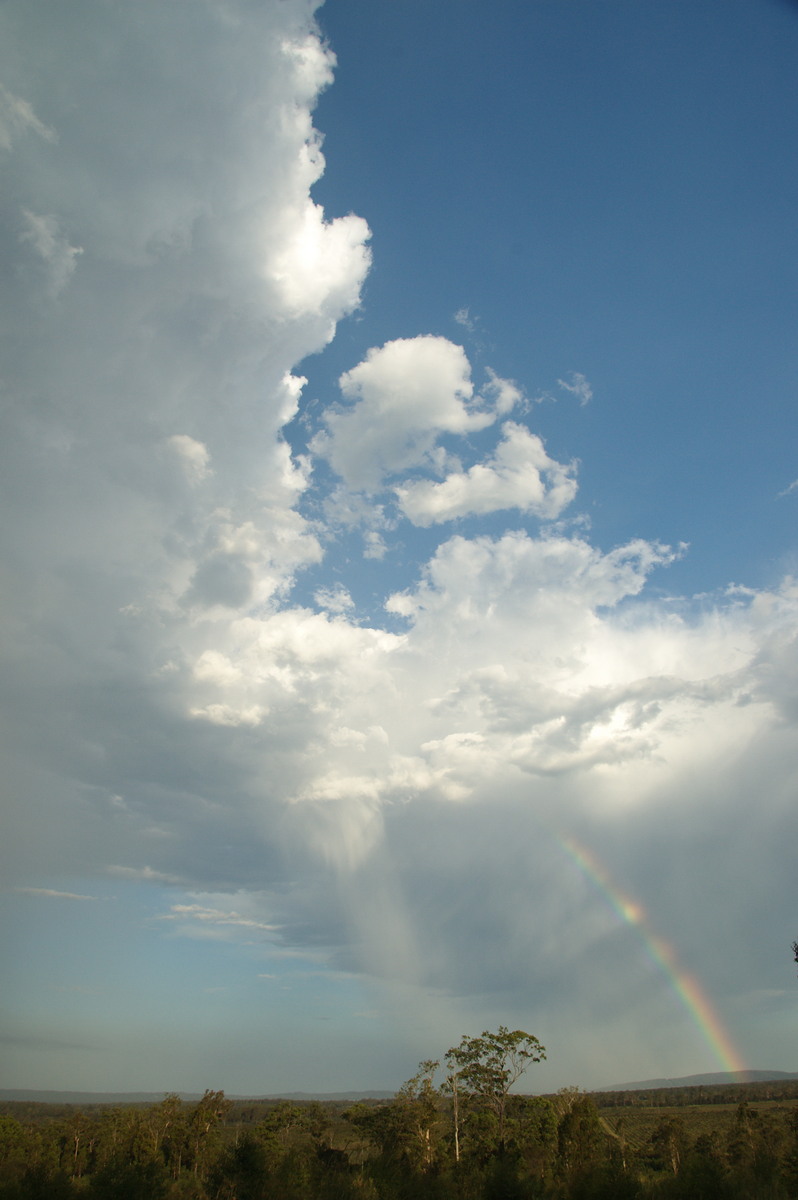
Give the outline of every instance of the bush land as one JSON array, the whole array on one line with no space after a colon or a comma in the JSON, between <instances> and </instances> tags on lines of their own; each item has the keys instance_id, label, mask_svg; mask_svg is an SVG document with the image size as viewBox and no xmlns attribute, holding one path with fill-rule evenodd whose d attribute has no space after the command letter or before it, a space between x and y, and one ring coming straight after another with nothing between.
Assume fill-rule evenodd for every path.
<instances>
[{"instance_id":1,"label":"bush land","mask_svg":"<svg viewBox=\"0 0 798 1200\"><path fill-rule=\"evenodd\" d=\"M222 1092L209 1091L195 1104L170 1096L155 1105L72 1106L6 1102L0 1106L0 1200L384 1200L680 1200L787 1200L798 1196L798 1096L769 1097L769 1084L738 1085L733 1100L710 1087L634 1093L587 1094L572 1088L551 1096L507 1095L500 1138L497 1111L474 1094L460 1097L459 1157L454 1154L453 1097L418 1076L392 1100L357 1102L228 1101Z\"/></svg>"}]
</instances>

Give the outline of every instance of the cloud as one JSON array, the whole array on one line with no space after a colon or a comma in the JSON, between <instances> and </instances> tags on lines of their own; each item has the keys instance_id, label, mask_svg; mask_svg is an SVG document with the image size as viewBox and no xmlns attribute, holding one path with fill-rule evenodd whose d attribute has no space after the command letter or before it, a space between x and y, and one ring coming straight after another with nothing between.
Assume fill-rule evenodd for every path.
<instances>
[{"instance_id":1,"label":"cloud","mask_svg":"<svg viewBox=\"0 0 798 1200\"><path fill-rule=\"evenodd\" d=\"M333 613L341 614L355 609L354 601L348 591L341 583L331 587L320 588L314 594L314 600L321 608Z\"/></svg>"},{"instance_id":2,"label":"cloud","mask_svg":"<svg viewBox=\"0 0 798 1200\"><path fill-rule=\"evenodd\" d=\"M292 455L282 431L298 412L304 380L292 367L327 344L337 322L356 306L368 262L366 222L352 216L328 219L308 191L324 168L311 111L333 68L306 0L259 8L237 3L167 8L147 1L135 8L133 32L103 3L77 0L66 18L41 25L24 5L5 6L1 57L11 81L25 75L27 100L4 92L6 163L15 187L4 195L2 234L10 266L1 285L7 346L0 455L5 499L16 517L3 527L3 689L0 734L6 757L10 824L27 851L4 854L12 878L23 884L31 866L74 854L75 869L104 874L109 863L149 863L141 884L191 880L199 862L195 816L218 829L227 810L235 840L255 802L245 789L229 793L231 759L216 739L260 731L270 707L263 690L282 696L306 689L287 650L287 666L252 647L255 678L237 673L235 619L254 612L260 619L280 608L298 573L323 557L317 526L297 508L309 482L309 465ZM212 779L227 802L222 805L203 796ZM43 303L68 284L69 304ZM293 786L297 773L289 768L277 789ZM302 741L285 726L286 747ZM59 61L58 79L42 64ZM191 828L178 836L182 812Z\"/></svg>"},{"instance_id":3,"label":"cloud","mask_svg":"<svg viewBox=\"0 0 798 1200\"><path fill-rule=\"evenodd\" d=\"M426 526L469 515L485 514L512 508L547 519L556 518L575 496L577 488L572 466L557 463L546 454L542 441L523 427L508 421L502 428L502 440L493 457L486 462L474 465L468 471L449 474L441 484L427 481L412 483L396 488L400 508L415 525Z\"/></svg>"},{"instance_id":4,"label":"cloud","mask_svg":"<svg viewBox=\"0 0 798 1200\"><path fill-rule=\"evenodd\" d=\"M368 559L379 560L383 559L387 551L387 546L383 537L380 533L374 530L368 530L364 535L364 557Z\"/></svg>"},{"instance_id":5,"label":"cloud","mask_svg":"<svg viewBox=\"0 0 798 1200\"><path fill-rule=\"evenodd\" d=\"M38 215L23 208L24 231L20 234L20 240L31 245L45 266L47 273L47 290L52 297L58 296L67 285L76 267L76 260L83 252L82 247L72 246L66 237L61 233L57 219L51 215Z\"/></svg>"},{"instance_id":6,"label":"cloud","mask_svg":"<svg viewBox=\"0 0 798 1200\"><path fill-rule=\"evenodd\" d=\"M426 565L417 589L391 596L388 609L413 618L417 630L439 620L446 624L455 616L473 628L489 618L493 628L504 628L500 621L527 622L534 613L537 628L528 629L524 641L531 639L536 647L550 640L553 624L564 640L581 645L580 625L573 622L579 617L583 622L596 607L614 607L625 598L641 592L651 568L674 560L675 553L666 547L638 539L604 554L581 539L560 537L535 538L523 532L510 532L499 538L457 536L443 543Z\"/></svg>"},{"instance_id":7,"label":"cloud","mask_svg":"<svg viewBox=\"0 0 798 1200\"><path fill-rule=\"evenodd\" d=\"M369 351L365 360L340 377L342 394L354 402L351 408L330 411L325 418L326 430L318 434L311 445L314 453L328 459L332 467L353 490L379 491L385 478L428 461L440 433L465 434L483 429L494 422L496 414L475 398L469 363L462 348L441 337L422 336L411 339L399 339Z\"/></svg>"},{"instance_id":8,"label":"cloud","mask_svg":"<svg viewBox=\"0 0 798 1200\"><path fill-rule=\"evenodd\" d=\"M334 64L313 23L313 3L165 5L149 0L124 8L80 0L44 26L21 0L10 0L20 32L0 42L11 80L24 73L29 103L4 92L3 148L16 182L0 230L12 268L0 283L7 333L0 463L3 492L0 728L7 835L1 850L8 886L49 898L83 896L25 884L70 879L116 878L168 908L135 964L148 987L183 937L246 944L248 954L311 957L328 980L345 974L369 991L346 1011L380 1010L392 1044L411 1046L432 1023L444 1046L496 1019L546 1025L561 1056L581 1026L664 1061L677 1017L629 931L563 851L563 838L579 835L707 981L729 1004L746 989L728 952L728 930L769 928L775 895L794 897L797 596L794 583L692 598L667 597L667 569L682 552L642 538L609 548L563 530L525 528L525 519L554 520L576 496L576 466L550 458L541 438L509 415L525 409L522 386L490 372L479 389L463 348L438 335L387 340L341 376L342 402L325 408L309 444L293 454L286 429L300 413L305 382L297 365L326 346L340 321L357 309L370 257L365 220L325 214L309 193L325 167L312 110ZM779 991L756 936L745 968L764 990ZM591 386L576 372L559 385L585 403Z\"/></svg>"},{"instance_id":9,"label":"cloud","mask_svg":"<svg viewBox=\"0 0 798 1200\"><path fill-rule=\"evenodd\" d=\"M80 900L95 900L99 898L93 896L61 891L46 888L24 887L16 887L15 891L23 894L43 897L55 899Z\"/></svg>"},{"instance_id":10,"label":"cloud","mask_svg":"<svg viewBox=\"0 0 798 1200\"><path fill-rule=\"evenodd\" d=\"M370 256L364 244L370 235L366 222L359 217L349 216L326 223L322 207L307 201L301 220L296 225L284 249L273 258L271 271L287 309L294 316L319 313L334 300L344 312L357 307L361 282L370 264ZM336 326L334 320L329 323L327 340L331 340Z\"/></svg>"},{"instance_id":11,"label":"cloud","mask_svg":"<svg viewBox=\"0 0 798 1200\"><path fill-rule=\"evenodd\" d=\"M514 381L505 379L499 376L491 368L487 368L487 383L482 389L484 394L490 397L498 415L508 415L513 408L521 404L524 400L523 392Z\"/></svg>"},{"instance_id":12,"label":"cloud","mask_svg":"<svg viewBox=\"0 0 798 1200\"><path fill-rule=\"evenodd\" d=\"M437 550L416 589L394 596L388 607L412 622L403 638L351 627L341 619L285 613L266 622L247 621L247 641L237 635L239 677L224 686L261 696L268 674L279 664L283 698L269 688L273 735L298 702L308 724L301 754L302 775L279 784L289 804L281 826L295 856L308 856L305 880L280 918L285 939L309 937L304 914L325 910L330 926L325 935L310 925L342 965L380 977L387 971L422 984L480 990L526 977L511 949L498 950L510 917L504 890L513 874L490 859L536 831L623 811L639 813L641 838L649 819L705 786L720 759L743 756L769 726L781 689L765 679L758 661L766 625L771 638L792 627L794 600L755 598L762 617L736 603L698 620L646 604L630 609L651 571L673 560L673 551L638 541L604 555L582 540L513 534L497 539L452 538ZM460 891L469 872L479 873L482 899L491 898L496 942L482 968L472 963L466 975L455 947L484 923ZM429 838L435 828L439 871L420 879L410 847ZM513 885L531 900L540 883L542 864L535 855L530 875L515 877ZM465 907L447 920L439 893L442 874ZM535 946L536 962L554 970L554 947ZM389 926L395 933L390 969L381 950ZM553 882L551 921L565 921ZM492 825L487 842L479 813ZM271 790L281 774L271 762ZM377 877L382 901L373 903Z\"/></svg>"},{"instance_id":13,"label":"cloud","mask_svg":"<svg viewBox=\"0 0 798 1200\"><path fill-rule=\"evenodd\" d=\"M46 141L51 142L56 140L55 132L39 120L29 102L0 85L0 149L10 151L15 140L27 132L31 132Z\"/></svg>"},{"instance_id":14,"label":"cloud","mask_svg":"<svg viewBox=\"0 0 798 1200\"><path fill-rule=\"evenodd\" d=\"M557 382L561 388L575 396L579 401L583 407L592 399L593 395L592 389L584 375L578 372L571 372L569 381L558 379Z\"/></svg>"},{"instance_id":15,"label":"cloud","mask_svg":"<svg viewBox=\"0 0 798 1200\"><path fill-rule=\"evenodd\" d=\"M168 439L168 443L180 457L187 477L193 483L200 483L212 472L209 466L210 456L206 446L200 442L186 434L175 434Z\"/></svg>"},{"instance_id":16,"label":"cloud","mask_svg":"<svg viewBox=\"0 0 798 1200\"><path fill-rule=\"evenodd\" d=\"M144 882L176 884L180 882L179 877L158 871L148 866L137 868L120 865L111 865L106 868L107 873L112 876L128 880Z\"/></svg>"},{"instance_id":17,"label":"cloud","mask_svg":"<svg viewBox=\"0 0 798 1200\"><path fill-rule=\"evenodd\" d=\"M229 908L217 908L212 905L194 902L183 904L174 904L168 913L161 915L160 919L179 922L181 926L181 932L190 936L201 937L216 936L223 937L231 930L243 930L247 935L256 934L266 934L273 935L277 930L277 926Z\"/></svg>"}]
</instances>

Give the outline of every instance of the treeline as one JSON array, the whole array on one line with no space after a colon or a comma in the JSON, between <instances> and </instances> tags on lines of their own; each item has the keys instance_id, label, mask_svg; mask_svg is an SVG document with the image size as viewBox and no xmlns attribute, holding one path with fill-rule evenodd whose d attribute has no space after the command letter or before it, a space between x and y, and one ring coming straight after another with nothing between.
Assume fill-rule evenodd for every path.
<instances>
[{"instance_id":1,"label":"treeline","mask_svg":"<svg viewBox=\"0 0 798 1200\"><path fill-rule=\"evenodd\" d=\"M759 1101L777 1101L786 1102L798 1100L798 1080L768 1080L740 1083L732 1083L655 1088L632 1090L616 1090L604 1092L590 1092L599 1108L625 1107L673 1107L699 1105L723 1105L749 1103Z\"/></svg>"},{"instance_id":2,"label":"treeline","mask_svg":"<svg viewBox=\"0 0 798 1200\"><path fill-rule=\"evenodd\" d=\"M282 1102L269 1105L264 1116L240 1122L222 1092L209 1091L198 1103L186 1104L174 1095L151 1107L111 1108L89 1114L81 1110L45 1123L24 1123L8 1115L0 1116L0 1200L649 1200L780 1200L798 1196L798 1105L769 1114L744 1103L738 1107L725 1131L693 1136L687 1124L669 1111L643 1140L602 1115L592 1096L571 1089L551 1097L508 1096L500 1138L497 1115L482 1103L460 1097L459 1154L455 1155L452 1098L422 1085L403 1088L393 1101L340 1105Z\"/></svg>"},{"instance_id":3,"label":"treeline","mask_svg":"<svg viewBox=\"0 0 798 1200\"><path fill-rule=\"evenodd\" d=\"M550 1097L521 1096L510 1091L529 1065L545 1058L545 1049L530 1034L500 1026L497 1032L464 1038L438 1061L426 1060L392 1100L348 1105L280 1102L262 1108L254 1103L234 1107L221 1091L207 1091L199 1102L186 1104L173 1094L159 1104L74 1112L49 1122L23 1122L10 1115L0 1117L0 1200L650 1200L787 1200L798 1196L798 1104L770 1113L742 1102L722 1130L689 1128L679 1116L662 1112L651 1126L641 1126L633 1106L612 1121L601 1113L593 1096L571 1089Z\"/></svg>"}]
</instances>

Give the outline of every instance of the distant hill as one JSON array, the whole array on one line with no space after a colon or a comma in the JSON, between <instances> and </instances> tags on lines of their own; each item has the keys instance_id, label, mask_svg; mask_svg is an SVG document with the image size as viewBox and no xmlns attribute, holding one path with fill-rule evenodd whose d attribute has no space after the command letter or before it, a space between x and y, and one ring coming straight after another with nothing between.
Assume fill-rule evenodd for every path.
<instances>
[{"instance_id":1,"label":"distant hill","mask_svg":"<svg viewBox=\"0 0 798 1200\"><path fill-rule=\"evenodd\" d=\"M0 1089L0 1102L25 1102L55 1104L107 1104L111 1105L156 1104L161 1102L168 1093L164 1092L144 1092L120 1093L54 1091L26 1089ZM307 1101L354 1101L364 1099L391 1099L396 1091L349 1091L329 1093L285 1092L256 1095L238 1095L226 1093L227 1100L284 1100ZM177 1092L181 1099L188 1102L194 1102L202 1099L202 1093Z\"/></svg>"},{"instance_id":2,"label":"distant hill","mask_svg":"<svg viewBox=\"0 0 798 1200\"><path fill-rule=\"evenodd\" d=\"M676 1078L663 1078L617 1084L594 1090L603 1092L624 1091L635 1091L700 1086L717 1086L736 1083L748 1083L774 1081L798 1080L798 1073L793 1073L771 1070L748 1070L737 1072L727 1072L700 1074Z\"/></svg>"},{"instance_id":3,"label":"distant hill","mask_svg":"<svg viewBox=\"0 0 798 1200\"><path fill-rule=\"evenodd\" d=\"M644 1091L648 1090L765 1082L798 1080L798 1072L787 1072L771 1070L749 1070L740 1072L710 1073L674 1078L662 1078L616 1084L591 1090L599 1092ZM118 1093L37 1090L33 1089L0 1089L0 1102L19 1102L78 1105L115 1105L158 1104L165 1098L166 1092L140 1092ZM261 1093L257 1095L226 1093L227 1098L234 1101L255 1100L290 1100L302 1102L317 1101L324 1102L393 1099L396 1091L343 1091L326 1093L304 1092ZM202 1099L201 1093L177 1092L181 1099L190 1103Z\"/></svg>"}]
</instances>

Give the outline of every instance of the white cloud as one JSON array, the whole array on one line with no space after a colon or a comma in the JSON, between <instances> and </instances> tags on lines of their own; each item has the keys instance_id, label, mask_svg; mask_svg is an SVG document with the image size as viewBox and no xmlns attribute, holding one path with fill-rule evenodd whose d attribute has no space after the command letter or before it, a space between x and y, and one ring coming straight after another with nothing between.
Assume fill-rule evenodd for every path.
<instances>
[{"instance_id":1,"label":"white cloud","mask_svg":"<svg viewBox=\"0 0 798 1200\"><path fill-rule=\"evenodd\" d=\"M382 560L387 552L387 545L382 535L378 532L374 530L369 530L364 533L364 558L375 560Z\"/></svg>"},{"instance_id":2,"label":"white cloud","mask_svg":"<svg viewBox=\"0 0 798 1200\"><path fill-rule=\"evenodd\" d=\"M648 599L647 580L679 553L643 539L606 551L573 534L433 537L437 522L508 509L552 520L575 495L574 466L550 459L540 438L507 417L525 405L521 387L492 373L478 394L464 349L439 336L389 340L340 378L346 403L327 411L311 448L341 479L332 488L283 438L306 384L295 366L327 344L337 321L357 307L368 262L366 223L354 216L328 219L309 194L324 167L311 109L333 66L312 25L312 2L116 6L73 0L69 19L40 23L23 0L9 0L26 38L0 41L0 58L28 77L36 112L60 114L57 141L26 102L6 101L5 145L18 185L5 214L5 248L15 269L37 255L53 287L69 285L68 304L36 304L13 269L0 285L7 328L1 474L11 517L2 528L3 611L0 728L7 835L2 848L8 887L31 880L117 876L131 888L188 888L158 929L273 945L385 986L384 1005L413 1038L436 993L442 1038L518 1010L518 1023L545 1018L566 1045L580 1011L620 1040L671 1027L668 1012L647 1001L635 1033L635 998L652 986L634 946L558 848L560 834L582 832L724 991L737 989L722 937L738 923L771 921L773 894L792 895L798 602L794 585L678 603ZM387 628L367 624L355 598L389 591ZM576 373L560 385L585 403L591 386ZM324 611L292 602L297 581ZM400 523L391 496L430 534ZM18 241L20 205L30 214L26 242ZM769 822L750 800L767 792ZM87 27L99 52L81 53ZM42 887L32 894L83 896ZM498 446L483 447L500 421Z\"/></svg>"},{"instance_id":3,"label":"white cloud","mask_svg":"<svg viewBox=\"0 0 798 1200\"><path fill-rule=\"evenodd\" d=\"M563 638L580 644L580 627L574 625L574 618L597 607L612 606L641 591L652 567L672 561L674 555L668 548L638 540L604 554L580 539L560 537L537 538L515 531L498 539L454 537L441 545L425 568L417 589L390 597L388 609L413 618L417 626L427 626L443 617L445 626L455 617L469 628L490 619L495 628L502 621L535 620L524 639L533 638L536 647L541 636L541 648L550 638L553 625L561 627Z\"/></svg>"},{"instance_id":4,"label":"white cloud","mask_svg":"<svg viewBox=\"0 0 798 1200\"><path fill-rule=\"evenodd\" d=\"M571 372L569 380L558 379L557 382L561 388L575 396L583 407L593 398L593 392L591 387L585 376L578 372Z\"/></svg>"},{"instance_id":5,"label":"white cloud","mask_svg":"<svg viewBox=\"0 0 798 1200\"><path fill-rule=\"evenodd\" d=\"M180 882L179 877L155 870L148 866L137 868L121 865L111 865L106 868L109 875L123 879L138 882L176 884Z\"/></svg>"},{"instance_id":6,"label":"white cloud","mask_svg":"<svg viewBox=\"0 0 798 1200\"><path fill-rule=\"evenodd\" d=\"M221 671L236 645L230 625L241 612L262 615L281 604L297 573L323 555L317 530L296 508L310 478L307 460L294 460L281 431L297 412L304 381L291 368L326 344L337 321L355 306L368 263L366 223L352 216L328 223L308 192L323 168L311 115L319 90L329 82L332 60L313 27L313 4L166 6L146 0L135 8L136 36L129 37L114 11L92 0L76 0L67 19L41 25L25 4L5 6L0 60L30 85L30 104L4 94L9 159L16 187L4 200L5 251L12 267L0 287L9 356L4 365L2 476L16 519L3 527L5 676L1 737L14 763L17 796L38 797L31 814L58 790L26 748L28 736L61 743L56 712L74 729L59 770L97 782L106 824L105 862L125 862L133 825L143 840L128 849L166 879L183 877L182 867L167 861L175 825L141 796L139 768L149 754L155 776L168 756L179 778L187 744L217 736L258 734L270 707L249 681ZM37 305L26 283L30 261L38 261L53 292L69 283L69 305ZM115 731L134 748L131 780L113 766ZM179 715L180 732L169 750L156 750L149 735ZM290 674L274 661L263 673L279 694ZM50 704L35 698L32 682L47 669ZM34 114L59 112L57 140ZM95 53L83 54L84 29L91 28ZM23 242L19 238L19 208L28 212ZM108 805L108 794L124 794L124 805ZM61 823L49 821L55 849ZM58 79L41 64L59 61ZM29 732L21 741L14 732L21 720ZM80 809L78 784L66 790ZM223 777L221 762L207 776Z\"/></svg>"},{"instance_id":7,"label":"white cloud","mask_svg":"<svg viewBox=\"0 0 798 1200\"><path fill-rule=\"evenodd\" d=\"M82 247L72 246L66 237L61 233L57 219L51 215L38 215L24 208L22 214L25 227L19 238L23 242L30 243L47 268L47 290L51 296L56 297L63 291L75 270L77 258L83 253Z\"/></svg>"},{"instance_id":8,"label":"white cloud","mask_svg":"<svg viewBox=\"0 0 798 1200\"><path fill-rule=\"evenodd\" d=\"M16 138L27 132L31 132L48 142L54 142L56 138L55 132L39 120L29 102L0 85L0 149L10 150Z\"/></svg>"},{"instance_id":9,"label":"white cloud","mask_svg":"<svg viewBox=\"0 0 798 1200\"><path fill-rule=\"evenodd\" d=\"M341 614L353 611L355 606L352 597L346 588L340 583L333 586L317 589L314 595L314 600L320 608L335 614Z\"/></svg>"},{"instance_id":10,"label":"white cloud","mask_svg":"<svg viewBox=\"0 0 798 1200\"><path fill-rule=\"evenodd\" d=\"M178 903L171 906L169 912L161 915L160 920L180 922L180 932L186 936L204 938L226 938L236 931L242 932L245 936L264 935L274 936L278 931L278 926L261 920L254 916L226 907L215 907L213 903L203 903L195 901L191 903ZM210 895L203 898L209 901L228 901L229 897L219 897ZM251 906L253 900L246 896L240 896L245 904Z\"/></svg>"},{"instance_id":11,"label":"white cloud","mask_svg":"<svg viewBox=\"0 0 798 1200\"><path fill-rule=\"evenodd\" d=\"M483 393L490 397L498 415L502 416L507 414L524 401L524 394L514 381L505 379L497 375L491 368L487 368L488 381L483 389Z\"/></svg>"},{"instance_id":12,"label":"white cloud","mask_svg":"<svg viewBox=\"0 0 798 1200\"><path fill-rule=\"evenodd\" d=\"M395 488L401 510L414 524L424 526L470 515L485 514L511 508L546 519L556 518L575 496L577 488L573 465L562 465L547 455L542 441L522 426L507 421L502 428L502 440L492 458L473 466L467 471L450 474L443 482L420 481Z\"/></svg>"},{"instance_id":13,"label":"white cloud","mask_svg":"<svg viewBox=\"0 0 798 1200\"><path fill-rule=\"evenodd\" d=\"M472 402L474 392L469 363L462 348L441 337L425 336L389 342L380 348L370 350L365 360L340 377L341 392L354 403L351 408L332 411L325 416L326 431L316 436L312 446L354 490L379 491L385 478L428 461L440 433L464 434L484 429L495 420L495 413L479 402Z\"/></svg>"},{"instance_id":14,"label":"white cloud","mask_svg":"<svg viewBox=\"0 0 798 1200\"><path fill-rule=\"evenodd\" d=\"M18 887L14 890L23 894L55 899L80 900L97 900L98 898L93 896L62 891L47 888L25 887Z\"/></svg>"},{"instance_id":15,"label":"white cloud","mask_svg":"<svg viewBox=\"0 0 798 1200\"><path fill-rule=\"evenodd\" d=\"M210 456L206 446L188 435L182 434L171 435L168 441L181 460L187 477L192 483L199 483L212 473L209 466Z\"/></svg>"},{"instance_id":16,"label":"white cloud","mask_svg":"<svg viewBox=\"0 0 798 1200\"><path fill-rule=\"evenodd\" d=\"M364 245L370 234L366 221L353 215L325 222L322 206L307 201L300 222L294 221L294 228L284 247L272 260L271 271L286 307L292 316L317 315L334 306L339 311L352 311L359 302L360 286L370 263L370 256ZM326 340L331 340L335 329L335 317L329 320Z\"/></svg>"},{"instance_id":17,"label":"white cloud","mask_svg":"<svg viewBox=\"0 0 798 1200\"><path fill-rule=\"evenodd\" d=\"M269 710L257 704L244 707L236 707L226 704L209 704L202 708L196 707L189 710L192 717L206 720L213 725L231 727L254 727L260 725Z\"/></svg>"}]
</instances>

